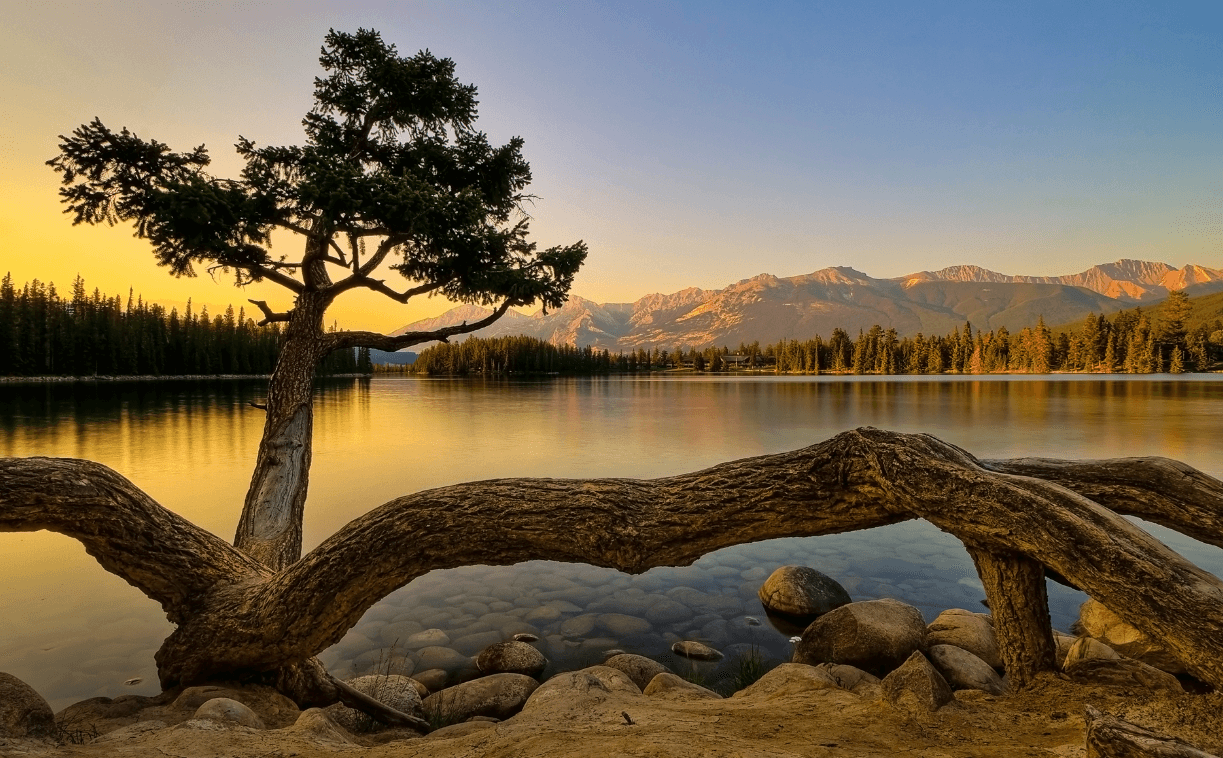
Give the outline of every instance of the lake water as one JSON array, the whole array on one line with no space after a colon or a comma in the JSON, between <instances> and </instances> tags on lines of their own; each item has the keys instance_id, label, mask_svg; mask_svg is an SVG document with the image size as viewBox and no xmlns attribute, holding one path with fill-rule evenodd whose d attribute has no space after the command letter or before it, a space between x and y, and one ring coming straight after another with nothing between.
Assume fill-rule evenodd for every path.
<instances>
[{"instance_id":1,"label":"lake water","mask_svg":"<svg viewBox=\"0 0 1223 758\"><path fill-rule=\"evenodd\" d=\"M307 550L367 510L402 494L463 481L511 476L651 478L699 469L723 461L803 447L860 425L928 432L982 457L1045 456L1072 458L1165 455L1223 477L1223 382L1213 375L1170 378L1086 377L647 377L506 381L401 379L329 380L318 389L314 457L305 527ZM949 607L980 609L984 595L968 555L957 540L922 521L850 534L770 541L718 551L688 567L658 568L636 577L590 566L537 562L508 567L469 567L423 576L377 604L343 640L320 657L338 675L366 671L392 655L401 671L441 666L457 678L479 648L519 631L537 632L554 671L599 662L609 647L639 652L685 668L667 652L674 639L700 639L732 654L754 644L773 660L789 657L788 631L770 626L754 594L765 577L780 564L810 565L838 579L856 600L893 596L920 607L928 619ZM117 469L167 507L228 540L233 536L264 418L246 403L261 398L262 382L0 385L0 456L50 455L93 459ZM83 698L157 692L153 654L171 628L155 603L98 567L77 542L55 534L0 534L0 668L30 683L58 709ZM1162 540L1205 569L1223 576L1223 551L1149 525ZM1054 627L1067 629L1085 596L1050 583ZM725 664L702 673L713 683L726 674Z\"/></svg>"}]
</instances>

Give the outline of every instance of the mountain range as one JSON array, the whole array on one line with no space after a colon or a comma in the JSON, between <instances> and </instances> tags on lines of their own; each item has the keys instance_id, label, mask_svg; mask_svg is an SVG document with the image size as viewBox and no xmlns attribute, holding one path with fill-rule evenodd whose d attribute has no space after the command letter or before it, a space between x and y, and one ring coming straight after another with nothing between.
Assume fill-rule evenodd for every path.
<instances>
[{"instance_id":1,"label":"mountain range","mask_svg":"<svg viewBox=\"0 0 1223 758\"><path fill-rule=\"evenodd\" d=\"M1179 269L1165 263L1125 259L1095 266L1078 274L1050 277L1006 275L968 264L879 280L848 267L833 267L786 279L764 273L717 290L689 288L670 294L649 294L631 303L597 303L573 294L562 308L527 316L512 310L492 325L473 334L483 337L526 335L551 342L619 351L646 348L735 346L742 342L774 343L781 339L809 339L818 334L827 338L835 327L844 329L852 335L875 324L896 330L901 337L922 333L942 335L970 320L976 328L1017 330L1035 323L1041 316L1048 325L1072 322L1092 313L1108 313L1165 299L1169 291L1184 289L1191 297L1223 291L1223 270L1189 264ZM413 322L394 332L424 331L483 318L490 309L464 304L434 318Z\"/></svg>"}]
</instances>

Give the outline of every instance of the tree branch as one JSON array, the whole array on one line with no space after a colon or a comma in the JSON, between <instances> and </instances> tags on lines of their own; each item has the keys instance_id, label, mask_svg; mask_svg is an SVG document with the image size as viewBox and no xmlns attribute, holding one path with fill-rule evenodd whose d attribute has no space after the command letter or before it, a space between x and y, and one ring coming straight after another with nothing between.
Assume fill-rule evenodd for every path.
<instances>
[{"instance_id":1,"label":"tree branch","mask_svg":"<svg viewBox=\"0 0 1223 758\"><path fill-rule=\"evenodd\" d=\"M253 264L243 264L243 268L260 278L264 278L274 282L296 293L304 292L304 285L295 279L274 269L259 265Z\"/></svg>"},{"instance_id":2,"label":"tree branch","mask_svg":"<svg viewBox=\"0 0 1223 758\"><path fill-rule=\"evenodd\" d=\"M103 568L123 579L162 605L171 623L184 623L201 599L227 586L265 579L271 572L212 533L196 526L156 503L127 479L103 465L80 459L35 458L0 458L0 532L52 531L79 540Z\"/></svg>"},{"instance_id":3,"label":"tree branch","mask_svg":"<svg viewBox=\"0 0 1223 758\"><path fill-rule=\"evenodd\" d=\"M289 313L275 312L271 310L266 301L249 299L249 302L257 306L264 315L264 319L257 323L261 326L276 322L288 322L291 317Z\"/></svg>"},{"instance_id":4,"label":"tree branch","mask_svg":"<svg viewBox=\"0 0 1223 758\"><path fill-rule=\"evenodd\" d=\"M408 236L402 235L391 235L381 242L374 254L366 263L360 266L356 274L366 278L375 271L382 263L390 252L394 247L408 240Z\"/></svg>"},{"instance_id":5,"label":"tree branch","mask_svg":"<svg viewBox=\"0 0 1223 758\"><path fill-rule=\"evenodd\" d=\"M367 347L392 352L424 342L435 341L447 341L449 337L473 332L492 324L507 312L512 302L507 300L491 314L483 319L469 324L467 322L429 332L411 332L400 335L385 335L373 332L355 331L344 331L325 334L328 350L334 350L355 347Z\"/></svg>"},{"instance_id":6,"label":"tree branch","mask_svg":"<svg viewBox=\"0 0 1223 758\"><path fill-rule=\"evenodd\" d=\"M451 280L446 280L424 284L409 289L401 293L392 289L381 280L372 279L356 273L342 280L329 289L332 299L349 290L361 287L366 288L384 295L402 304L406 304L412 297L434 291L446 285Z\"/></svg>"},{"instance_id":7,"label":"tree branch","mask_svg":"<svg viewBox=\"0 0 1223 758\"><path fill-rule=\"evenodd\" d=\"M1160 457L1073 461L1043 458L1021 458L1006 460L981 460L981 466L992 471L1036 478L1055 483L1074 491L1119 514L1135 516L1172 529L1203 542L1223 548L1223 483L1179 461Z\"/></svg>"}]
</instances>

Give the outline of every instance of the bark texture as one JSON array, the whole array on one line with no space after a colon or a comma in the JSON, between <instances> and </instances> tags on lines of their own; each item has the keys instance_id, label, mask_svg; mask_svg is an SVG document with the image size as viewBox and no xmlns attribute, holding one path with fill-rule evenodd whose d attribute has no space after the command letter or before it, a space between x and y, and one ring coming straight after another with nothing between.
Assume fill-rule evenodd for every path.
<instances>
[{"instance_id":1,"label":"bark texture","mask_svg":"<svg viewBox=\"0 0 1223 758\"><path fill-rule=\"evenodd\" d=\"M1055 670L1055 646L1052 634L1043 565L1018 553L991 552L987 549L969 546L969 551L985 589L1004 666L1011 687L1021 689L1031 684L1040 673Z\"/></svg>"},{"instance_id":2,"label":"bark texture","mask_svg":"<svg viewBox=\"0 0 1223 758\"><path fill-rule=\"evenodd\" d=\"M584 562L635 573L660 565L685 565L715 549L764 539L837 533L923 518L960 537L978 558L985 584L995 596L1018 592L1025 597L1003 616L1013 619L1015 634L1000 633L1004 659L1026 672L1044 667L1048 617L1037 591L1039 566L1052 567L1189 664L1192 674L1223 687L1223 582L1199 569L1118 514L1133 512L1136 491L1159 490L1159 497L1143 501L1144 516L1197 536L1219 522L1223 484L1180 464L1170 467L1181 475L1149 484L1140 480L1149 471L1168 472L1167 462L1099 461L1078 471L1075 487L1007 471L1007 462L980 463L965 451L931 437L862 428L800 450L727 463L697 472L659 479L505 479L463 484L403 496L356 519L305 557L274 573L218 538L165 511L118 474L84 460L0 459L0 531L52 530L81 540L103 565L160 602L178 626L156 656L164 687L228 676L277 676L285 689L336 698L336 691L311 666L313 656L335 642L381 597L428 571L471 564L504 565L535 559ZM1098 502L1076 492L1094 487Z\"/></svg>"},{"instance_id":3,"label":"bark texture","mask_svg":"<svg viewBox=\"0 0 1223 758\"><path fill-rule=\"evenodd\" d=\"M312 450L313 401L312 397L315 368L329 351L322 328L322 318L327 301L316 293L301 293L292 313L286 333L286 341L269 383L265 425L254 469L234 541L235 546L276 571L298 560L301 554L303 518Z\"/></svg>"},{"instance_id":4,"label":"bark texture","mask_svg":"<svg viewBox=\"0 0 1223 758\"><path fill-rule=\"evenodd\" d=\"M1164 736L1109 715L1088 705L1085 718L1086 732L1086 758L1219 758L1213 754L1207 753L1178 740Z\"/></svg>"}]
</instances>

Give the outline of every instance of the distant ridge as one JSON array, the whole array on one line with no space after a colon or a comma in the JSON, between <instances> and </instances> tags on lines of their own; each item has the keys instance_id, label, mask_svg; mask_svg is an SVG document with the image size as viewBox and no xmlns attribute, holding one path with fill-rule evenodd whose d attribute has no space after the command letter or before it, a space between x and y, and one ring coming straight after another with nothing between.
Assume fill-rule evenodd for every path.
<instances>
[{"instance_id":1,"label":"distant ridge","mask_svg":"<svg viewBox=\"0 0 1223 758\"><path fill-rule=\"evenodd\" d=\"M950 281L992 283L1028 283L1061 284L1086 288L1114 299L1136 303L1164 299L1170 291L1192 288L1199 285L1216 285L1212 292L1223 288L1217 285L1223 279L1223 271L1189 264L1178 270L1167 263L1125 259L1113 263L1101 264L1077 274L1050 277L1005 275L972 265L953 266L932 272L924 271L899 278L906 282L929 281Z\"/></svg>"},{"instance_id":2,"label":"distant ridge","mask_svg":"<svg viewBox=\"0 0 1223 758\"><path fill-rule=\"evenodd\" d=\"M742 342L774 343L782 339L808 339L819 333L827 338L836 327L854 334L875 324L896 330L900 337L924 334L944 334L970 320L977 328L1018 330L1043 318L1047 324L1069 323L1092 313L1108 313L1164 299L1171 290L1182 289L1194 296L1223 291L1223 270L1191 265L1178 269L1165 263L1123 259L1071 275L1047 277L1006 275L970 264L879 280L850 267L832 267L784 279L767 273L744 279L719 290L686 289L670 294L649 294L632 303L597 303L575 295L561 308L528 316L512 311L475 335L489 337L523 334L554 343L618 350L736 345ZM465 304L432 319L413 322L395 332L424 331L480 319L492 312L488 309Z\"/></svg>"}]
</instances>

